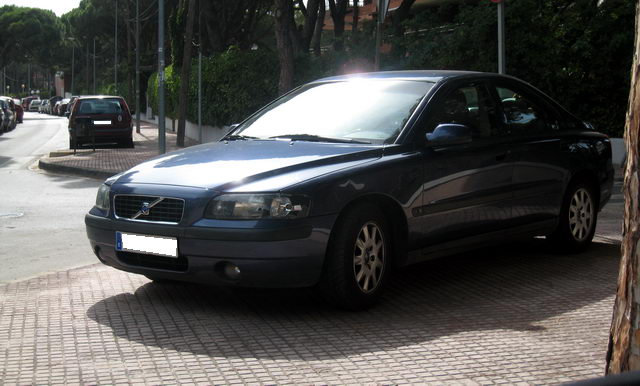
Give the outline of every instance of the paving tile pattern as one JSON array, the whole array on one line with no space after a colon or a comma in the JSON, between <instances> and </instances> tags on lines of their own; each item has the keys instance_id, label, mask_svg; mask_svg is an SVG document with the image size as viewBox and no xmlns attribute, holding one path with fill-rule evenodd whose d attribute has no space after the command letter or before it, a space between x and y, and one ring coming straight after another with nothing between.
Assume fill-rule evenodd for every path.
<instances>
[{"instance_id":1,"label":"paving tile pattern","mask_svg":"<svg viewBox=\"0 0 640 386\"><path fill-rule=\"evenodd\" d=\"M99 264L0 285L0 384L168 384L185 383L208 384L437 384L558 383L602 375L619 260L619 245L599 241L586 253L571 256L553 254L541 239L438 260L393 273L381 305L364 312L348 312L331 309L310 290L263 290L214 288L185 284L161 284Z\"/></svg>"},{"instance_id":2,"label":"paving tile pattern","mask_svg":"<svg viewBox=\"0 0 640 386\"><path fill-rule=\"evenodd\" d=\"M85 172L99 172L106 175L112 175L129 169L142 162L159 155L158 144L158 127L154 124L145 122L141 127L141 133L133 133L135 147L133 149L127 148L118 148L113 145L98 145L95 151L88 145L78 149L75 155L72 154L54 157L43 157L40 161L40 167L56 170L55 166L63 166L67 172L71 172L75 169ZM176 145L176 134L169 131L166 135L166 148L167 152L179 149ZM186 147L198 144L189 138L185 138Z\"/></svg>"}]
</instances>

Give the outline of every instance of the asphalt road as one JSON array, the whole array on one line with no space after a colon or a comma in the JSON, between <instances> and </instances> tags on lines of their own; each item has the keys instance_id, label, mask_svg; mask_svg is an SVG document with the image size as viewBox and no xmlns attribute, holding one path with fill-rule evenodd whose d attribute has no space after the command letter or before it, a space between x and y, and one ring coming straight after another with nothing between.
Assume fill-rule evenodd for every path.
<instances>
[{"instance_id":1,"label":"asphalt road","mask_svg":"<svg viewBox=\"0 0 640 386\"><path fill-rule=\"evenodd\" d=\"M34 167L37 159L51 151L65 148L68 144L66 124L68 119L34 113L25 113L24 122L11 131L0 136L0 283L31 277L42 273L62 270L97 262L87 242L84 226L83 216L93 204L100 181L85 178L48 174Z\"/></svg>"}]
</instances>

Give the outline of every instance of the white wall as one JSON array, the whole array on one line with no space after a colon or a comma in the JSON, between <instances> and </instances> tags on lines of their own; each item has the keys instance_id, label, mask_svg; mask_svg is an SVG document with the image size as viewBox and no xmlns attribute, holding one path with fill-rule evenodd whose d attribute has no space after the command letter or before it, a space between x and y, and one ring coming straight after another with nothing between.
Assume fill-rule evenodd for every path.
<instances>
[{"instance_id":1,"label":"white wall","mask_svg":"<svg viewBox=\"0 0 640 386\"><path fill-rule=\"evenodd\" d=\"M230 128L229 125L221 128L206 125L202 125L202 143L212 142L220 140L225 135L229 132ZM185 136L197 142L199 141L199 132L197 123L193 123L189 121L186 121L185 132ZM177 131L178 121L167 117L165 117L165 129L169 131ZM153 123L157 125L158 123L158 117L154 116L152 119L153 113L149 107L147 113L141 115L141 120Z\"/></svg>"},{"instance_id":2,"label":"white wall","mask_svg":"<svg viewBox=\"0 0 640 386\"><path fill-rule=\"evenodd\" d=\"M620 165L624 157L626 150L623 138L610 138L611 142L612 150L612 163L615 165Z\"/></svg>"}]
</instances>

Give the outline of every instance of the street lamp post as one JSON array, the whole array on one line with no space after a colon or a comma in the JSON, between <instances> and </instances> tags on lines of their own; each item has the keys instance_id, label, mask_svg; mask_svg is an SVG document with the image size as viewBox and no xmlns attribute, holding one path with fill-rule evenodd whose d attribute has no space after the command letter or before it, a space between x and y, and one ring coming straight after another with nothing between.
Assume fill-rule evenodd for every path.
<instances>
[{"instance_id":1,"label":"street lamp post","mask_svg":"<svg viewBox=\"0 0 640 386\"><path fill-rule=\"evenodd\" d=\"M135 95L136 124L136 132L140 134L140 60L139 53L140 49L139 40L139 2L140 1L136 0L136 19L135 30L136 50L135 77L135 88L136 86Z\"/></svg>"},{"instance_id":2,"label":"street lamp post","mask_svg":"<svg viewBox=\"0 0 640 386\"><path fill-rule=\"evenodd\" d=\"M159 101L158 106L158 127L159 153L163 155L166 151L165 134L165 113L164 76L165 78L164 69L165 65L164 50L164 0L158 0L158 77L157 75L158 83L158 97Z\"/></svg>"},{"instance_id":3,"label":"street lamp post","mask_svg":"<svg viewBox=\"0 0 640 386\"><path fill-rule=\"evenodd\" d=\"M117 40L118 34L118 0L115 0L115 24L114 47L114 75L115 93L117 96L118 92L118 76L117 71L118 67L117 60L118 62L117 55L117 50L118 44Z\"/></svg>"},{"instance_id":4,"label":"street lamp post","mask_svg":"<svg viewBox=\"0 0 640 386\"><path fill-rule=\"evenodd\" d=\"M67 38L72 42L72 54L71 73L71 85L70 89L71 95L74 95L74 63L75 57L74 59L75 51L75 38L71 37Z\"/></svg>"}]
</instances>

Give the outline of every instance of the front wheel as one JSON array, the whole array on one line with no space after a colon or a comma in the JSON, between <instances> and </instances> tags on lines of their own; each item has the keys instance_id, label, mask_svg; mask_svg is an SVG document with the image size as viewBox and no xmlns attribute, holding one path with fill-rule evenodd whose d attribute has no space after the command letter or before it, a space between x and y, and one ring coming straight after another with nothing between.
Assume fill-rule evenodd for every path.
<instances>
[{"instance_id":1,"label":"front wheel","mask_svg":"<svg viewBox=\"0 0 640 386\"><path fill-rule=\"evenodd\" d=\"M341 308L353 310L365 309L373 305L380 299L387 274L392 242L386 218L379 208L370 204L361 204L350 209L343 215L336 226L328 251L322 279L319 285L323 295L329 302Z\"/></svg>"},{"instance_id":2,"label":"front wheel","mask_svg":"<svg viewBox=\"0 0 640 386\"><path fill-rule=\"evenodd\" d=\"M561 249L570 252L578 252L584 250L591 242L594 236L596 227L598 210L593 189L590 185L584 182L576 182L569 186L561 209L559 222L555 231L547 237L551 242Z\"/></svg>"}]
</instances>

